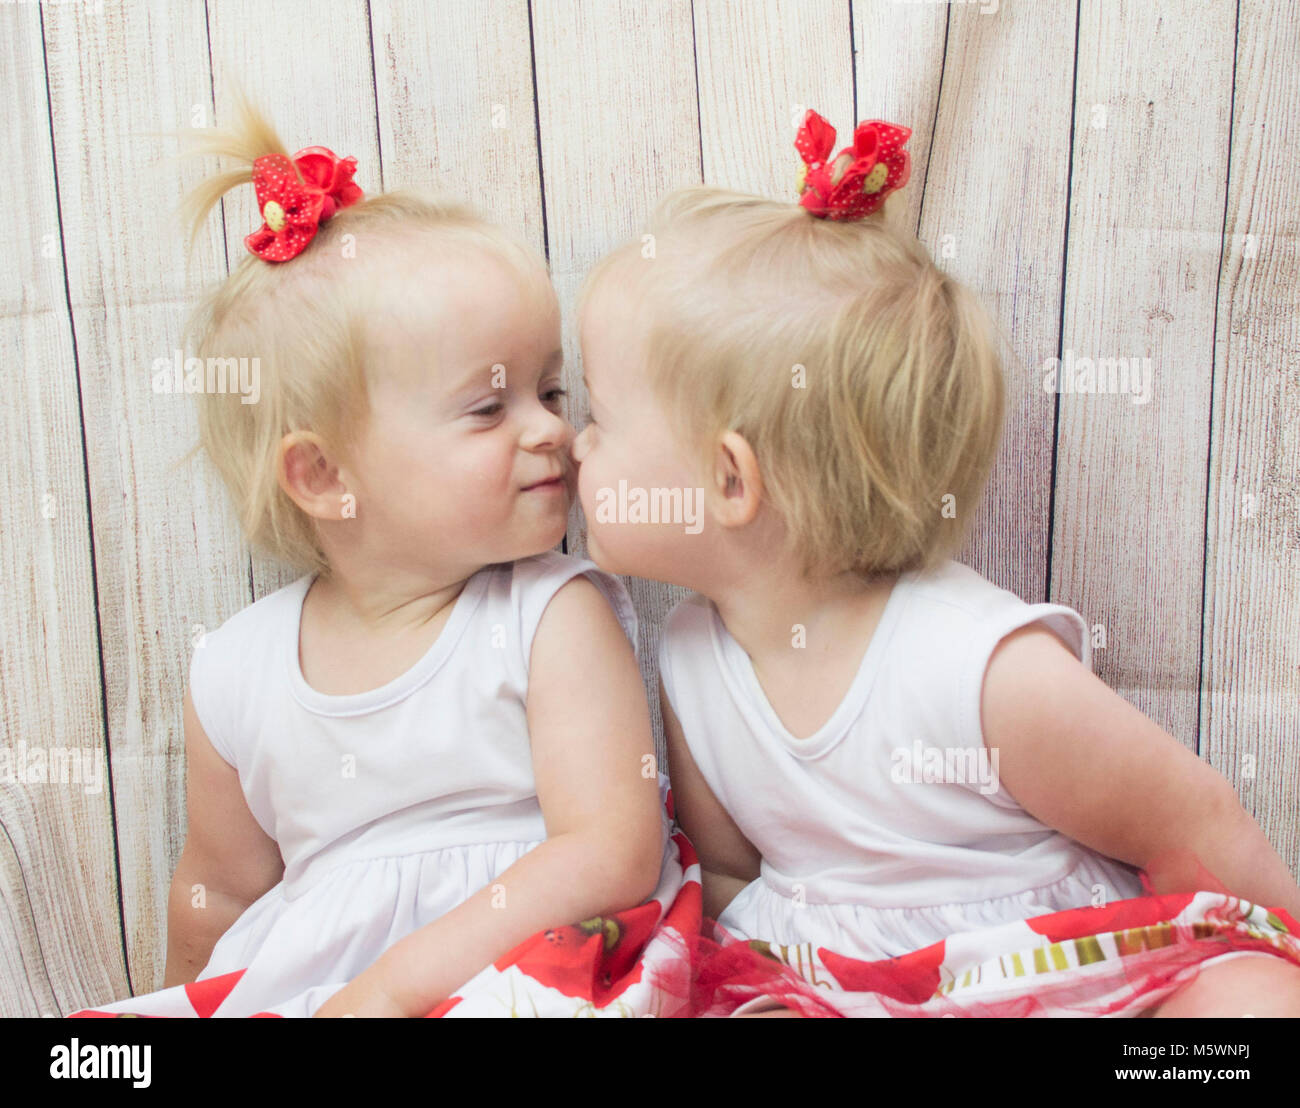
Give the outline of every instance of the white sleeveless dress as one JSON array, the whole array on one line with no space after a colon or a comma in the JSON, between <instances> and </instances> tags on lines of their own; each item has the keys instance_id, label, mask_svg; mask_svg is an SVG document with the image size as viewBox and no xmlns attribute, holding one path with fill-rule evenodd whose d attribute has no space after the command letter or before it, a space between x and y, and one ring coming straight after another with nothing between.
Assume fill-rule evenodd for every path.
<instances>
[{"instance_id":1,"label":"white sleeveless dress","mask_svg":"<svg viewBox=\"0 0 1300 1108\"><path fill-rule=\"evenodd\" d=\"M1045 941L1025 920L1097 905L1111 905L1144 895L1139 870L1076 842L1028 814L997 780L995 754L984 747L979 711L984 673L997 642L1019 627L1041 622L1087 665L1091 662L1088 629L1078 612L1059 604L1029 604L951 560L934 572L904 574L895 586L847 694L824 725L808 738L792 737L765 696L749 657L728 632L712 602L694 595L672 610L660 641L659 664L665 692L703 779L761 858L761 873L728 904L717 921L725 933L808 975L842 1014L880 1014L878 997L839 994L829 983L852 991L852 980L879 980L863 964L887 964L890 981L901 973L911 1002L966 979L966 997L976 982L1014 992L1026 988L1009 958L991 969L981 965ZM1055 971L1091 966L1103 956L1091 948L1063 953ZM1106 996L1121 1009L1137 996L1128 970ZM895 962L908 954L925 969L914 981ZM1291 956L1300 958L1300 941L1289 935Z\"/></svg>"},{"instance_id":2,"label":"white sleeveless dress","mask_svg":"<svg viewBox=\"0 0 1300 1108\"><path fill-rule=\"evenodd\" d=\"M209 633L194 655L189 684L197 716L217 752L235 769L254 818L279 847L285 864L283 879L250 906L218 941L196 982L75 1013L225 1016L307 1016L403 937L459 905L545 839L545 826L535 789L525 707L531 644L544 609L560 586L583 573L607 596L635 649L637 619L623 583L586 560L553 552L512 563L486 567L468 580L437 640L413 667L381 688L350 695L324 695L307 685L298 662L299 623L310 574L263 598ZM687 880L666 810L661 824L666 858L657 898L666 913ZM540 1013L569 1014L593 998L562 995L530 979ZM488 981L478 997L458 996L451 1015L506 1014ZM651 1014L656 998L644 987L622 994L618 1014ZM501 971L488 967L484 974L510 992Z\"/></svg>"}]
</instances>

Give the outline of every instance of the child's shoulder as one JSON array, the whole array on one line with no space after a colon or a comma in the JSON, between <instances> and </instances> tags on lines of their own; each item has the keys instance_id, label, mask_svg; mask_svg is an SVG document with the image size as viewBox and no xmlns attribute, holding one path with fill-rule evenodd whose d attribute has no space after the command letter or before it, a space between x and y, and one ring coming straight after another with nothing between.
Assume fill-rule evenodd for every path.
<instances>
[{"instance_id":1,"label":"child's shoulder","mask_svg":"<svg viewBox=\"0 0 1300 1108\"><path fill-rule=\"evenodd\" d=\"M500 579L508 584L511 607L519 614L523 629L523 643L527 652L543 612L555 595L572 580L581 577L593 584L609 604L634 647L637 642L638 619L629 593L620 578L599 568L593 561L582 556L554 551L549 551L517 560L502 567L507 573Z\"/></svg>"},{"instance_id":2,"label":"child's shoulder","mask_svg":"<svg viewBox=\"0 0 1300 1108\"><path fill-rule=\"evenodd\" d=\"M207 688L218 690L236 688L249 690L275 672L271 664L276 651L282 648L291 627L296 627L304 597L312 577L309 573L266 595L237 611L213 629L202 629L195 638L190 668L190 690L197 700Z\"/></svg>"},{"instance_id":3,"label":"child's shoulder","mask_svg":"<svg viewBox=\"0 0 1300 1108\"><path fill-rule=\"evenodd\" d=\"M557 581L564 582L581 573L588 567L595 568L594 563L577 555L550 550L495 567L506 572L514 589L528 589L540 587Z\"/></svg>"},{"instance_id":4,"label":"child's shoulder","mask_svg":"<svg viewBox=\"0 0 1300 1108\"><path fill-rule=\"evenodd\" d=\"M933 570L904 574L896 587L897 598L913 621L919 615L936 616L947 623L958 622L977 623L1003 612L1025 607L1026 603L1010 591L1000 588L969 566L950 560ZM674 644L708 635L718 614L710 598L692 592L674 606L665 620L663 638Z\"/></svg>"},{"instance_id":5,"label":"child's shoulder","mask_svg":"<svg viewBox=\"0 0 1300 1108\"><path fill-rule=\"evenodd\" d=\"M675 604L664 620L661 638L661 649L693 641L707 641L712 622L715 617L716 609L710 599L702 594L691 592Z\"/></svg>"},{"instance_id":6,"label":"child's shoulder","mask_svg":"<svg viewBox=\"0 0 1300 1108\"><path fill-rule=\"evenodd\" d=\"M1011 632L1039 622L1056 634L1086 664L1089 658L1087 625L1077 611L1066 605L1049 602L1032 603L994 583L973 568L950 559L931 571L904 574L908 597L906 624L915 632L932 639L943 638L954 644L963 657L974 654L981 667L998 643Z\"/></svg>"},{"instance_id":7,"label":"child's shoulder","mask_svg":"<svg viewBox=\"0 0 1300 1108\"><path fill-rule=\"evenodd\" d=\"M911 594L912 603L921 608L944 613L950 618L978 623L1001 614L1026 607L1027 603L1014 593L997 585L968 565L949 559L933 569L904 574L899 583Z\"/></svg>"},{"instance_id":8,"label":"child's shoulder","mask_svg":"<svg viewBox=\"0 0 1300 1108\"><path fill-rule=\"evenodd\" d=\"M997 639L1020 626L1042 619L1073 646L1084 649L1080 634L1084 622L1074 610L1060 604L1032 604L996 584L971 567L951 559L928 571L914 571L902 575L889 602L898 609L898 627L904 632L895 639L896 647L909 638L924 641L926 651L936 648L935 639L947 641L963 657L971 645L991 637L990 649ZM708 597L693 592L678 602L665 619L661 641L661 656L712 647L719 615Z\"/></svg>"},{"instance_id":9,"label":"child's shoulder","mask_svg":"<svg viewBox=\"0 0 1300 1108\"><path fill-rule=\"evenodd\" d=\"M288 620L297 620L300 613L303 599L312 579L313 574L306 574L275 590L240 609L220 623L216 629L205 631L200 641L215 641L232 647L249 648L257 644L268 642L274 629L282 628Z\"/></svg>"},{"instance_id":10,"label":"child's shoulder","mask_svg":"<svg viewBox=\"0 0 1300 1108\"><path fill-rule=\"evenodd\" d=\"M213 630L204 630L195 640L186 687L207 738L230 765L238 765L238 749L256 718L261 702L285 672L285 666L275 664L277 651L288 657L288 627L295 627L312 574L305 575L266 595L234 613Z\"/></svg>"}]
</instances>

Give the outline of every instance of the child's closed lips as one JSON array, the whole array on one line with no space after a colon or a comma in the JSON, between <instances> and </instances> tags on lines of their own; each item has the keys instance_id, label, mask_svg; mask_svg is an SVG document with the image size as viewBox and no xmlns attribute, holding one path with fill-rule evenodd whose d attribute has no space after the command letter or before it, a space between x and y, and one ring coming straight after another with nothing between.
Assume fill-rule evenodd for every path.
<instances>
[{"instance_id":1,"label":"child's closed lips","mask_svg":"<svg viewBox=\"0 0 1300 1108\"><path fill-rule=\"evenodd\" d=\"M567 487L563 470L560 471L533 483L522 487L522 491L551 492L567 492Z\"/></svg>"},{"instance_id":2,"label":"child's closed lips","mask_svg":"<svg viewBox=\"0 0 1300 1108\"><path fill-rule=\"evenodd\" d=\"M543 493L562 491L569 495L573 495L576 478L576 466L566 451L558 454L550 460L551 470L543 475L539 474L536 480L521 487L521 491L533 491Z\"/></svg>"}]
</instances>

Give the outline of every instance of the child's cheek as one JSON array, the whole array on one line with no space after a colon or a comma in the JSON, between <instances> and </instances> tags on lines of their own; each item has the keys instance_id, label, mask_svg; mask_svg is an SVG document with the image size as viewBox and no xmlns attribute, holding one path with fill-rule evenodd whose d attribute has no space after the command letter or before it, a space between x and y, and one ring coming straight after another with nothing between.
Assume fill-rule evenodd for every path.
<instances>
[{"instance_id":1,"label":"child's cheek","mask_svg":"<svg viewBox=\"0 0 1300 1108\"><path fill-rule=\"evenodd\" d=\"M593 525L595 519L598 458L589 448L582 454L578 465L577 478L578 497L589 528Z\"/></svg>"},{"instance_id":2,"label":"child's cheek","mask_svg":"<svg viewBox=\"0 0 1300 1108\"><path fill-rule=\"evenodd\" d=\"M598 490L600 486L596 475L596 466L585 457L578 471L577 489L578 496L585 522L587 556L598 563L603 568L608 569L606 562L607 556L603 541L603 534L607 525L598 522Z\"/></svg>"},{"instance_id":3,"label":"child's cheek","mask_svg":"<svg viewBox=\"0 0 1300 1108\"><path fill-rule=\"evenodd\" d=\"M628 532L637 530L617 521L617 508L618 466L609 450L600 450L593 439L588 439L588 451L583 456L578 472L578 494L586 524L588 555L605 569L611 570L621 565Z\"/></svg>"}]
</instances>

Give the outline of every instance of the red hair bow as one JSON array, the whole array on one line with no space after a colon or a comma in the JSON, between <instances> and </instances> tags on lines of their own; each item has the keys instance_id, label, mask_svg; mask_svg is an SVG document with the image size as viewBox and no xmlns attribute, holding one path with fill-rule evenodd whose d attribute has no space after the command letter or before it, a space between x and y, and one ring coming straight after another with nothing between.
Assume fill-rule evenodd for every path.
<instances>
[{"instance_id":1,"label":"red hair bow","mask_svg":"<svg viewBox=\"0 0 1300 1108\"><path fill-rule=\"evenodd\" d=\"M800 204L815 216L833 220L858 220L877 210L889 193L903 186L910 176L910 153L902 147L912 133L907 127L877 120L864 121L856 126L853 147L847 147L829 161L837 133L824 118L810 108L794 142L803 160L799 181Z\"/></svg>"},{"instance_id":2,"label":"red hair bow","mask_svg":"<svg viewBox=\"0 0 1300 1108\"><path fill-rule=\"evenodd\" d=\"M264 220L263 227L244 238L249 251L268 262L280 262L297 256L316 234L319 224L330 218L337 210L359 201L365 194L351 179L358 165L354 157L339 158L326 147L314 146L301 150L291 159L281 154L263 155L253 162L253 177L259 210Z\"/></svg>"}]
</instances>

